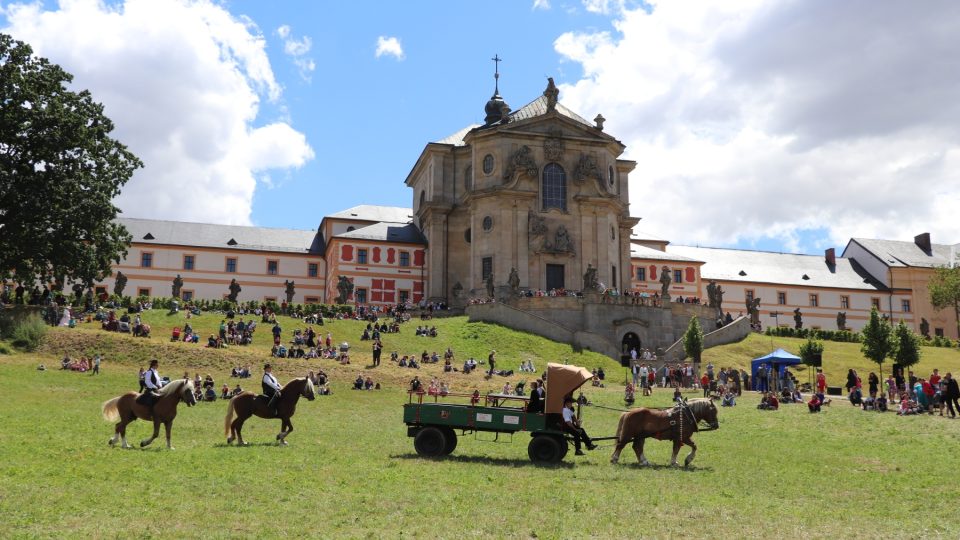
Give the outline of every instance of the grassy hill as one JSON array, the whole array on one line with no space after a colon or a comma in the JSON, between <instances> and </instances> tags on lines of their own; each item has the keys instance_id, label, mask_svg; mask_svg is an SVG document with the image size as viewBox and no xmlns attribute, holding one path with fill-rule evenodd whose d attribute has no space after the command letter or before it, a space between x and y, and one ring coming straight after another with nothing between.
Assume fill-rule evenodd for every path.
<instances>
[{"instance_id":1,"label":"grassy hill","mask_svg":"<svg viewBox=\"0 0 960 540\"><path fill-rule=\"evenodd\" d=\"M517 369L523 360L532 360L539 371L545 369L547 362L572 363L590 368L601 367L609 373L618 373L619 363L600 354L589 352L576 352L568 345L489 323L469 323L465 316L404 323L399 333L382 335L384 350L380 368L372 368L372 341L359 341L367 322L348 320L328 320L324 326L313 326L322 339L329 333L334 344L350 343L352 363L345 367L331 360L275 359L269 355L273 342L269 325L259 323L252 345L215 349L204 348L207 336L217 333L222 316L213 312L187 318L184 312L171 315L164 310L147 310L141 318L152 327L151 338L134 338L130 335L103 331L97 322L79 324L77 328L52 328L40 352L58 358L64 355L91 355L98 351L104 358L105 365L119 364L135 373L138 366L144 366L153 358L160 360L162 375L179 376L183 371L209 373L218 381L224 380L234 365L249 365L254 373L260 373L263 362L272 362L282 379L306 374L308 370L322 368L335 380L352 381L360 373L371 376L382 384L404 387L414 375L427 380L434 376L447 380L452 389L500 389L506 380L514 382L531 379L532 375L517 373L514 377L485 379L482 373L443 373L442 365L425 365L420 369L399 368L388 359L391 351L419 357L422 352L443 354L449 346L454 351L457 369L469 356L485 362L492 348L497 350L498 369ZM201 335L201 344L170 342L171 330L188 322ZM295 329L305 329L306 325L294 318L280 317L283 341L289 342ZM415 336L415 329L420 323L438 327L438 338Z\"/></svg>"}]
</instances>

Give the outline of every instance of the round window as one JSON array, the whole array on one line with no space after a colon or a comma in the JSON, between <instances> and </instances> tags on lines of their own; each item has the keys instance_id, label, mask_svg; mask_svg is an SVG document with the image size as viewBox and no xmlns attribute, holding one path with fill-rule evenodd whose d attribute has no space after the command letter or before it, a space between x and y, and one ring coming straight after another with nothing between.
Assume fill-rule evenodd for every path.
<instances>
[{"instance_id":1,"label":"round window","mask_svg":"<svg viewBox=\"0 0 960 540\"><path fill-rule=\"evenodd\" d=\"M465 230L464 234L464 238L465 242L470 243L471 241L471 229L469 228Z\"/></svg>"},{"instance_id":2,"label":"round window","mask_svg":"<svg viewBox=\"0 0 960 540\"><path fill-rule=\"evenodd\" d=\"M489 231L492 229L493 223L492 217L488 216L487 216L483 218L482 222L482 226L484 231Z\"/></svg>"},{"instance_id":3,"label":"round window","mask_svg":"<svg viewBox=\"0 0 960 540\"><path fill-rule=\"evenodd\" d=\"M484 173L489 175L493 172L494 164L494 158L490 153L484 156L482 165Z\"/></svg>"},{"instance_id":4,"label":"round window","mask_svg":"<svg viewBox=\"0 0 960 540\"><path fill-rule=\"evenodd\" d=\"M609 183L611 187L613 187L615 182L615 176L614 169L611 165L608 170Z\"/></svg>"}]
</instances>

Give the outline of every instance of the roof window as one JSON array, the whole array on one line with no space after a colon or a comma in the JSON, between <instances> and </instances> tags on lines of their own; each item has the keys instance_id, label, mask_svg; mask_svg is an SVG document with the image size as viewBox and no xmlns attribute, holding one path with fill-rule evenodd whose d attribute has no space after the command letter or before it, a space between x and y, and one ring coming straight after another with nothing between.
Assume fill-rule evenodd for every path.
<instances>
[{"instance_id":1,"label":"roof window","mask_svg":"<svg viewBox=\"0 0 960 540\"><path fill-rule=\"evenodd\" d=\"M156 238L152 235L152 234L148 232L143 238L145 240L152 240Z\"/></svg>"},{"instance_id":2,"label":"roof window","mask_svg":"<svg viewBox=\"0 0 960 540\"><path fill-rule=\"evenodd\" d=\"M238 242L233 238L231 238L227 243L227 245L229 245L233 246L238 244Z\"/></svg>"}]
</instances>

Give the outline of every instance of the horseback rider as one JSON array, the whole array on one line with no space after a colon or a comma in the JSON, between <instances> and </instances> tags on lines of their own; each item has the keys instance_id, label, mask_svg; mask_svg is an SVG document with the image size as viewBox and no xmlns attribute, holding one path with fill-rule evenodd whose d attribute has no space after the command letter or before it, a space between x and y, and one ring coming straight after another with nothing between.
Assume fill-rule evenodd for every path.
<instances>
[{"instance_id":1,"label":"horseback rider","mask_svg":"<svg viewBox=\"0 0 960 540\"><path fill-rule=\"evenodd\" d=\"M152 410L155 403L159 400L160 396L159 391L161 387L160 383L161 378L157 371L158 365L158 360L155 359L151 360L149 369L144 373L143 380L143 384L146 390L145 394L147 397L148 405Z\"/></svg>"},{"instance_id":2,"label":"horseback rider","mask_svg":"<svg viewBox=\"0 0 960 540\"><path fill-rule=\"evenodd\" d=\"M262 381L262 386L263 394L269 398L267 406L269 410L271 410L276 417L277 413L277 403L281 395L281 387L277 379L272 373L272 367L270 363L264 365L264 373Z\"/></svg>"}]
</instances>

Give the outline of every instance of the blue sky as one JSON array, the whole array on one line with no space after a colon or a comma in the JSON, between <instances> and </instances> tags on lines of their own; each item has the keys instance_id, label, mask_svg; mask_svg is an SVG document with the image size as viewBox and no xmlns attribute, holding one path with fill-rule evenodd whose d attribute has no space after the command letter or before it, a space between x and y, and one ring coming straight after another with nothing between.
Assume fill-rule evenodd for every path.
<instances>
[{"instance_id":1,"label":"blue sky","mask_svg":"<svg viewBox=\"0 0 960 540\"><path fill-rule=\"evenodd\" d=\"M76 75L75 86L90 89L117 125L115 134L146 162L116 201L126 216L309 229L316 227L323 215L359 204L410 206L411 196L403 181L425 144L482 120L483 106L493 91L493 54L502 57L500 93L514 109L539 96L549 75L558 82L561 101L588 119L602 112L609 132L628 145L625 157L639 163L631 178L631 213L643 218L638 230L682 244L809 252L844 246L850 237L906 239L928 231L939 244L960 242L955 214L960 205L960 47L960 2L931 0L920 11L893 0L695 0L643 3L624 0L533 0L378 2L151 0L70 0L29 3L0 0L0 28Z\"/></svg>"}]
</instances>

